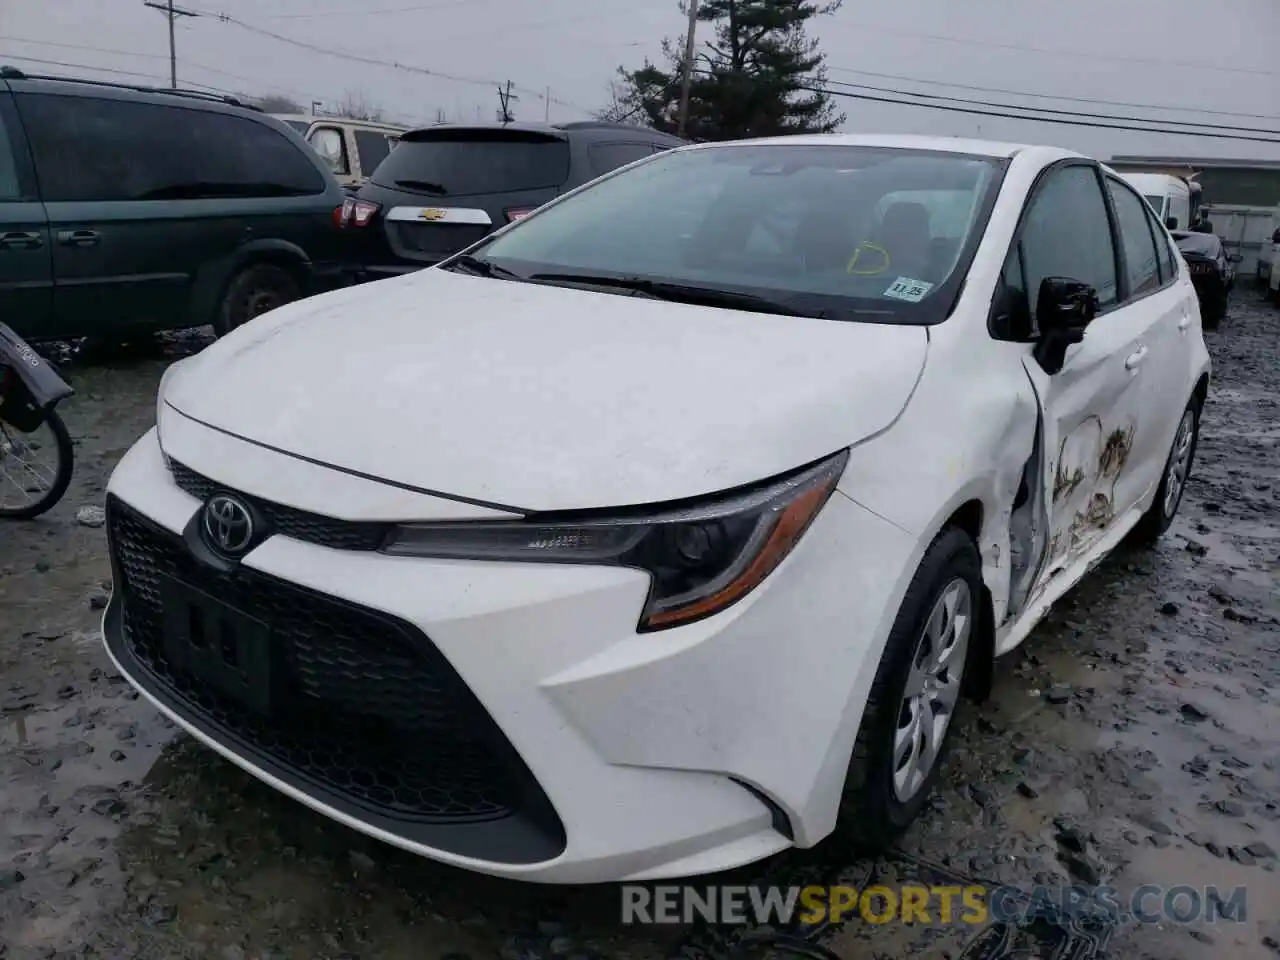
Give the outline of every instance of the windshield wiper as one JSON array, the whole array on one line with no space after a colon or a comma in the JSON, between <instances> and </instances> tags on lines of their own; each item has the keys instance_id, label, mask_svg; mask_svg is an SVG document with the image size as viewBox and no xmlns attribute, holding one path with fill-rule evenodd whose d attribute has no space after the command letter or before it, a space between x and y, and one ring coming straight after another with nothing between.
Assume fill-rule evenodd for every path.
<instances>
[{"instance_id":1,"label":"windshield wiper","mask_svg":"<svg viewBox=\"0 0 1280 960\"><path fill-rule=\"evenodd\" d=\"M530 276L529 280L546 283L571 283L633 291L643 296L669 301L796 317L823 318L823 312L801 310L782 301L754 294L709 287L634 277L615 277L568 273L537 273Z\"/></svg>"},{"instance_id":2,"label":"windshield wiper","mask_svg":"<svg viewBox=\"0 0 1280 960\"><path fill-rule=\"evenodd\" d=\"M474 274L490 278L509 280L526 280L527 278L513 271L470 254L463 254L454 258L448 263L442 266L442 269L453 270L457 268L462 268Z\"/></svg>"},{"instance_id":3,"label":"windshield wiper","mask_svg":"<svg viewBox=\"0 0 1280 960\"><path fill-rule=\"evenodd\" d=\"M398 179L394 181L395 185L408 189L433 195L444 196L448 194L447 188L437 183L428 181L412 179Z\"/></svg>"}]
</instances>

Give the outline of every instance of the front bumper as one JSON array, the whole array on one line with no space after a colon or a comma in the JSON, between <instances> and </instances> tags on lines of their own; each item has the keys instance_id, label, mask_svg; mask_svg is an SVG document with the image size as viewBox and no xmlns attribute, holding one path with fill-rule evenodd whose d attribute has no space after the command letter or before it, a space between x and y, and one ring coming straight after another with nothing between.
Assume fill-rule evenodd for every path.
<instances>
[{"instance_id":1,"label":"front bumper","mask_svg":"<svg viewBox=\"0 0 1280 960\"><path fill-rule=\"evenodd\" d=\"M314 507L324 469L168 417L165 451L220 487L258 492L250 478L269 476L276 505L298 490L289 522L246 556L233 583L202 572L181 545L202 501L175 483L153 430L126 455L111 478L109 535L117 586L103 621L108 652L128 681L191 734L267 783L337 821L414 853L480 872L544 882L637 880L720 871L823 838L833 826L852 743L883 642L914 544L900 531L837 494L785 564L755 593L718 617L659 634L634 633L649 581L639 571L601 567L413 560L333 544L295 516ZM238 591L237 602L273 621L272 649L286 637L285 671L302 695L316 697L311 714L342 721L304 743L261 732L167 673L136 626L161 610L154 580L139 563L138 530L166 547L179 573L211 593ZM379 754L338 740L355 713L397 723L382 707L391 702L430 734L394 769L370 769ZM457 517L458 503L407 503L402 490L345 476L346 523ZM849 563L855 543L867 563ZM383 686L364 695L374 676Z\"/></svg>"}]
</instances>

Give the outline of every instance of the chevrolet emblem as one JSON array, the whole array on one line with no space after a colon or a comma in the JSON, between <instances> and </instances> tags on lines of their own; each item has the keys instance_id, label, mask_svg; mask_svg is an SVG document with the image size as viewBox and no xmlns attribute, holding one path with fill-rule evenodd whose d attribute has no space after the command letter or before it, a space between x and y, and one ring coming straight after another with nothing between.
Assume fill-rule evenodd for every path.
<instances>
[{"instance_id":1,"label":"chevrolet emblem","mask_svg":"<svg viewBox=\"0 0 1280 960\"><path fill-rule=\"evenodd\" d=\"M420 219L427 221L438 221L444 219L447 215L446 211L438 208L429 208L421 211L419 215Z\"/></svg>"}]
</instances>

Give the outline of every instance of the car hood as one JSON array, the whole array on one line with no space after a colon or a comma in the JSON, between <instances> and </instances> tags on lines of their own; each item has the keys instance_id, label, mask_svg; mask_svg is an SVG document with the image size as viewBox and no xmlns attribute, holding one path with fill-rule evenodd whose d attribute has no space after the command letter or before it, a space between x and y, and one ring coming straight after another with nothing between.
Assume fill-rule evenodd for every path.
<instances>
[{"instance_id":1,"label":"car hood","mask_svg":"<svg viewBox=\"0 0 1280 960\"><path fill-rule=\"evenodd\" d=\"M480 278L433 269L288 304L239 329L175 368L163 385L165 403L187 416L227 433L334 467L433 492L524 510L543 511L656 503L718 492L787 472L884 430L900 415L919 380L929 343L925 328L774 316L557 287Z\"/></svg>"}]
</instances>

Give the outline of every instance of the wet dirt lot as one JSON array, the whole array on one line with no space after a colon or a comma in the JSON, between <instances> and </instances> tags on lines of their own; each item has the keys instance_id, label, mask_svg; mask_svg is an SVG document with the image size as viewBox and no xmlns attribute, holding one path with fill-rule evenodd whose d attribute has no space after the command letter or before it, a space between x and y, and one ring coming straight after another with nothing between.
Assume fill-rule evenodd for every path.
<instances>
[{"instance_id":1,"label":"wet dirt lot","mask_svg":"<svg viewBox=\"0 0 1280 960\"><path fill-rule=\"evenodd\" d=\"M812 855L786 854L739 873L735 882L865 882L873 870L879 882L996 882L1021 889L1104 883L1124 894L1142 885L1247 888L1246 914L1235 923L1204 901L1195 922L1121 927L1110 940L1109 957L1167 959L1280 957L1280 523L1280 312L1244 289L1222 331L1208 334L1216 366L1196 465L1178 523L1154 552L1119 552L1096 570L998 670L995 695L963 720L934 806L901 843L902 855L875 864L856 861L834 838ZM549 888L492 880L433 865L365 839L283 798L178 732L119 680L102 650L97 626L110 578L102 529L77 522L77 508L99 503L112 465L153 421L154 392L166 359L153 355L66 367L79 393L63 408L77 446L77 476L63 504L41 520L0 529L0 957L216 958L369 958L401 960L667 957L688 932L681 928L621 928L617 887ZM824 933L824 943L840 957L957 957L974 927L852 921ZM200 345L180 336L166 346L170 356ZM715 942L700 936L694 956L714 955Z\"/></svg>"}]
</instances>

